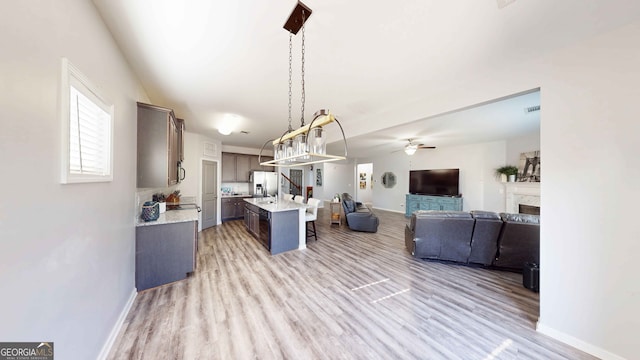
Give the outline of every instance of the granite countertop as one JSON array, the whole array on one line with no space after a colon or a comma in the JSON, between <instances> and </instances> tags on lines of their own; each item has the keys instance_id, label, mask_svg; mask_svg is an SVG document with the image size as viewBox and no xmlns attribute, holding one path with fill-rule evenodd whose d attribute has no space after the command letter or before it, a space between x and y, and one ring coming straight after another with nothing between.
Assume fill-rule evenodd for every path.
<instances>
[{"instance_id":1,"label":"granite countertop","mask_svg":"<svg viewBox=\"0 0 640 360\"><path fill-rule=\"evenodd\" d=\"M182 210L169 210L165 212L160 214L158 219L154 221L145 221L138 217L136 224L136 226L146 226L167 224L174 223L194 221L198 221L198 211L195 209L184 209Z\"/></svg>"},{"instance_id":2,"label":"granite countertop","mask_svg":"<svg viewBox=\"0 0 640 360\"><path fill-rule=\"evenodd\" d=\"M301 209L306 210L308 207L308 205L285 200L279 199L275 202L275 198L248 198L243 200L245 201L267 211L272 212L288 211L293 210L297 210Z\"/></svg>"}]
</instances>

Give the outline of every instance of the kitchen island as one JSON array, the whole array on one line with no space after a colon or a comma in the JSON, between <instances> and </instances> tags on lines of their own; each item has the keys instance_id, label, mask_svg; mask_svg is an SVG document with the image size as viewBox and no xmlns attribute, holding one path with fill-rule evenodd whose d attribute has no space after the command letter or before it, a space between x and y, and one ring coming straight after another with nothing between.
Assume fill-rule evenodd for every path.
<instances>
[{"instance_id":1,"label":"kitchen island","mask_svg":"<svg viewBox=\"0 0 640 360\"><path fill-rule=\"evenodd\" d=\"M194 208L184 210L170 210L160 214L158 220L146 222L139 218L136 224L136 252L135 256L136 262L136 289L140 291L186 278L188 273L195 271L196 263L198 223L198 211Z\"/></svg>"},{"instance_id":2,"label":"kitchen island","mask_svg":"<svg viewBox=\"0 0 640 360\"><path fill-rule=\"evenodd\" d=\"M305 213L307 205L288 201L280 200L270 197L263 198L249 198L245 199L245 224L249 232L273 255L287 251L306 248L306 230Z\"/></svg>"}]
</instances>

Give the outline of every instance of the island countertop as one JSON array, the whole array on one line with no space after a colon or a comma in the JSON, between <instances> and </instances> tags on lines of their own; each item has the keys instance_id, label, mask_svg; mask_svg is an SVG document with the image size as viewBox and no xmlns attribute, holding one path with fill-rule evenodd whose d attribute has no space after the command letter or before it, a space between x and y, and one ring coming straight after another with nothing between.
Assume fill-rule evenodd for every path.
<instances>
[{"instance_id":1,"label":"island countertop","mask_svg":"<svg viewBox=\"0 0 640 360\"><path fill-rule=\"evenodd\" d=\"M165 212L160 214L158 219L154 221L145 221L139 216L137 219L136 226L146 226L159 225L173 223L185 222L198 220L198 213L196 209L184 209L182 210L169 210Z\"/></svg>"},{"instance_id":2,"label":"island countertop","mask_svg":"<svg viewBox=\"0 0 640 360\"><path fill-rule=\"evenodd\" d=\"M302 204L291 201L284 200L280 199L276 200L276 198L271 197L269 198L245 198L244 201L270 212L277 212L303 209L304 211L308 207L306 204Z\"/></svg>"}]
</instances>

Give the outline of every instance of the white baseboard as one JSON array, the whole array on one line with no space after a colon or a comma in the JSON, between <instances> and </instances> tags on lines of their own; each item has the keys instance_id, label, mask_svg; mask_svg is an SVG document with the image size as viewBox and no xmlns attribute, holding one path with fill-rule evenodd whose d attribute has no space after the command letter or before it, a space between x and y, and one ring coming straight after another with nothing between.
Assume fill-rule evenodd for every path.
<instances>
[{"instance_id":1,"label":"white baseboard","mask_svg":"<svg viewBox=\"0 0 640 360\"><path fill-rule=\"evenodd\" d=\"M377 207L371 207L375 210L379 210L391 212L396 213L402 214L406 213L404 211L400 211L396 210L383 208Z\"/></svg>"},{"instance_id":2,"label":"white baseboard","mask_svg":"<svg viewBox=\"0 0 640 360\"><path fill-rule=\"evenodd\" d=\"M105 360L109 354L110 350L114 343L131 308L137 295L137 291L135 286L127 302L121 312L105 343L102 348L100 353L97 358L99 360Z\"/></svg>"},{"instance_id":3,"label":"white baseboard","mask_svg":"<svg viewBox=\"0 0 640 360\"><path fill-rule=\"evenodd\" d=\"M606 350L562 332L550 327L546 326L538 321L536 329L539 332L589 354L597 357L601 359L616 360L625 360L625 358L612 353Z\"/></svg>"}]
</instances>

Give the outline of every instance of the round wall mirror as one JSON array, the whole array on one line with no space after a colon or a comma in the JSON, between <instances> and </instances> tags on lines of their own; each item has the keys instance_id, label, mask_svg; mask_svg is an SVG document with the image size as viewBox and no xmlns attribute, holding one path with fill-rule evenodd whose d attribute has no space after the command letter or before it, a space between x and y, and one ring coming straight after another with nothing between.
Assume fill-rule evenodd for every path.
<instances>
[{"instance_id":1,"label":"round wall mirror","mask_svg":"<svg viewBox=\"0 0 640 360\"><path fill-rule=\"evenodd\" d=\"M388 188L393 188L396 184L396 176L391 172L386 172L382 175L381 179L383 187Z\"/></svg>"}]
</instances>

